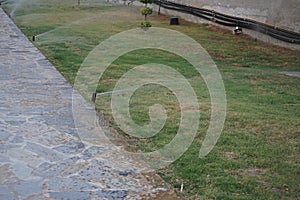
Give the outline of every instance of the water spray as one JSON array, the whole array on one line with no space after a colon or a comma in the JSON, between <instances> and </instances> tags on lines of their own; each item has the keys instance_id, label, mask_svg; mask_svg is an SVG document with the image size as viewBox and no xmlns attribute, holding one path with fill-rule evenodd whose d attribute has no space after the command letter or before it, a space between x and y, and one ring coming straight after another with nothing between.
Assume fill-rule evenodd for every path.
<instances>
[{"instance_id":1,"label":"water spray","mask_svg":"<svg viewBox=\"0 0 300 200\"><path fill-rule=\"evenodd\" d=\"M6 2L4 1L0 1L0 5L2 5L3 2Z\"/></svg>"}]
</instances>

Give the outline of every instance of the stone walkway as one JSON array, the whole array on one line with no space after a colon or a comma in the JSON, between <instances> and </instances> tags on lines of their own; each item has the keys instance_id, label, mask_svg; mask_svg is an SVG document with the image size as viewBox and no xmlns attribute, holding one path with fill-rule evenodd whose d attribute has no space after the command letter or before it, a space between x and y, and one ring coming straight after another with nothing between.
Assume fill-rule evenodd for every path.
<instances>
[{"instance_id":1,"label":"stone walkway","mask_svg":"<svg viewBox=\"0 0 300 200\"><path fill-rule=\"evenodd\" d=\"M118 171L114 166L102 160L98 160L94 155L106 149L98 146L86 146L77 136L72 115L72 88L68 83L20 31L0 7L0 142L0 199L6 200L19 199L37 200L46 199L70 199L74 200L93 199L173 199L177 197L162 183L151 184L153 177L137 173L129 167Z\"/></svg>"}]
</instances>

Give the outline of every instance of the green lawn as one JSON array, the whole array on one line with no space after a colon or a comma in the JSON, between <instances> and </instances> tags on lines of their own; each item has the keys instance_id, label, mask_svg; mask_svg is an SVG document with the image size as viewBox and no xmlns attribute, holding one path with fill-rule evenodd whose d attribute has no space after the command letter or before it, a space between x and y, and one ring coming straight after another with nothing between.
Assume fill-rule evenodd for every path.
<instances>
[{"instance_id":1,"label":"green lawn","mask_svg":"<svg viewBox=\"0 0 300 200\"><path fill-rule=\"evenodd\" d=\"M111 91L119 78L127 71L138 65L146 63L162 63L173 67L186 77L194 88L199 100L201 116L198 134L188 151L178 160L168 167L157 171L162 178L173 185L178 194L185 199L300 199L300 79L281 75L280 71L300 71L300 60L299 51L294 51L255 41L247 36L235 36L226 30L221 30L211 25L198 25L181 20L181 26L169 26L168 17L155 14L150 17L153 26L169 28L185 33L200 43L209 53L217 65L222 75L225 85L228 104L227 109L227 115L224 130L217 144L211 153L203 159L198 158L199 151L207 130L210 118L210 98L205 84L200 75L183 59L170 53L158 50L143 50L131 52L117 59L108 69L100 81L98 92L106 92ZM33 35L37 35L37 39L34 43L57 68L68 81L73 84L80 65L91 50L102 41L115 34L129 29L138 27L143 18L139 12L139 8L128 6L118 6L102 3L82 1L81 7L77 6L75 1L64 1L30 0L20 4L14 13L14 20L24 33L31 39ZM137 124L141 125L149 122L148 107L156 103L161 103L166 108L168 116L165 126L159 134L152 138L139 140L125 135L115 124L111 116L110 101L111 95L104 95L97 99L96 105L98 110L110 120L111 125L117 130L121 137L126 139L127 148L133 151L151 151L165 145L172 139L180 121L179 104L172 92L167 89L154 85L148 85L134 93L130 103L131 115ZM11 1L7 1L3 6L8 13L15 8ZM179 192L182 182L184 186L183 193Z\"/></svg>"}]
</instances>

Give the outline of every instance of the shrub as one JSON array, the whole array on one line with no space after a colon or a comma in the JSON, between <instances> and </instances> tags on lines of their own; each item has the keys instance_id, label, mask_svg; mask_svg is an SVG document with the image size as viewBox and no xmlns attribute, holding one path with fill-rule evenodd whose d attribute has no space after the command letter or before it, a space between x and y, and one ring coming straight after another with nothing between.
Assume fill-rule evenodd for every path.
<instances>
[{"instance_id":1,"label":"shrub","mask_svg":"<svg viewBox=\"0 0 300 200\"><path fill-rule=\"evenodd\" d=\"M152 26L150 22L148 20L148 15L150 15L154 12L153 11L152 9L148 7L148 4L152 4L153 2L153 0L140 0L140 2L145 4L146 5L142 8L141 9L140 11L143 16L144 14L144 18L145 17L143 22L141 24L142 29L144 27L150 27Z\"/></svg>"}]
</instances>

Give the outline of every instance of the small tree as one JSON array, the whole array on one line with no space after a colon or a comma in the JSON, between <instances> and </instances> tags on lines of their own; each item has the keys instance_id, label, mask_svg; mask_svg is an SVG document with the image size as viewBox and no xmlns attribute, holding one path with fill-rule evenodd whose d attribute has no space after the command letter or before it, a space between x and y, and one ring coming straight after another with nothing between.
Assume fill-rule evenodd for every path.
<instances>
[{"instance_id":1,"label":"small tree","mask_svg":"<svg viewBox=\"0 0 300 200\"><path fill-rule=\"evenodd\" d=\"M150 22L148 20L148 15L151 15L153 11L152 9L148 7L148 4L152 4L153 2L153 0L141 0L139 1L145 5L143 6L145 7L141 8L141 14L144 15L144 20L141 24L141 27L150 27L152 26Z\"/></svg>"}]
</instances>

